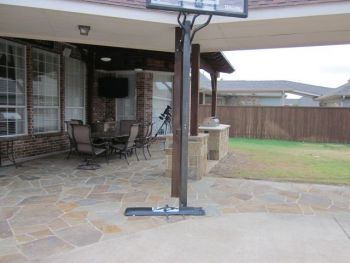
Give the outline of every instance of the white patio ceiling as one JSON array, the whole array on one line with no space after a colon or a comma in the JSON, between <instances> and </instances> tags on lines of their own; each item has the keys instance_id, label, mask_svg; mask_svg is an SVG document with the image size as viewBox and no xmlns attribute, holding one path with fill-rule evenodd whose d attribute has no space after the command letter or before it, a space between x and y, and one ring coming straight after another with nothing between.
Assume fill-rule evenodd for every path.
<instances>
[{"instance_id":1,"label":"white patio ceiling","mask_svg":"<svg viewBox=\"0 0 350 263\"><path fill-rule=\"evenodd\" d=\"M174 51L174 29L177 25L176 18L176 13L113 6L62 0L38 0L34 1L26 0L0 0L0 36L6 36L102 45L164 51ZM249 19L239 19L220 17L215 17L210 25L199 33L195 38L195 42L201 44L201 52L266 48L338 44L345 44L350 43L350 2L336 3L291 7L250 10ZM92 29L88 37L80 36L77 28L79 24L90 25Z\"/></svg>"}]
</instances>

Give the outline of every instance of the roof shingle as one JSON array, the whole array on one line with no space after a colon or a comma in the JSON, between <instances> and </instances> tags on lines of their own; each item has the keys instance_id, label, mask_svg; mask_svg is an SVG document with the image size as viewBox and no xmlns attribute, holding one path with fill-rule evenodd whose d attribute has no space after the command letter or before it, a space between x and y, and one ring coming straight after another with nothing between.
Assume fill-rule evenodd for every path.
<instances>
[{"instance_id":1,"label":"roof shingle","mask_svg":"<svg viewBox=\"0 0 350 263\"><path fill-rule=\"evenodd\" d=\"M327 100L342 97L350 97L350 82L347 83L327 93L323 96L319 97L318 100Z\"/></svg>"},{"instance_id":2,"label":"roof shingle","mask_svg":"<svg viewBox=\"0 0 350 263\"><path fill-rule=\"evenodd\" d=\"M252 9L264 8L275 7L279 7L292 6L301 5L318 4L322 3L341 2L345 2L349 0L248 0L249 8ZM119 6L138 8L145 8L145 6L146 0L81 0L79 1L112 5Z\"/></svg>"},{"instance_id":3,"label":"roof shingle","mask_svg":"<svg viewBox=\"0 0 350 263\"><path fill-rule=\"evenodd\" d=\"M217 82L218 88L218 92L260 92L279 92L283 91L288 93L294 93L307 94L311 96L321 96L330 92L332 89L325 87L306 84L297 82L282 80L274 80L254 81L236 80L238 81L230 80L221 80ZM201 89L207 90L211 90L211 81L202 74L200 82L201 84Z\"/></svg>"}]
</instances>

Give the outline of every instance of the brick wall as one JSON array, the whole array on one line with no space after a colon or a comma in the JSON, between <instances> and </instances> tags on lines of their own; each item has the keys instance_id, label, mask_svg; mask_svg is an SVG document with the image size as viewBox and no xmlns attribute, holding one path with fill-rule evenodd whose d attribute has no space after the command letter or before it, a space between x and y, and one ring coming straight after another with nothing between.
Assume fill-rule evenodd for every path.
<instances>
[{"instance_id":1,"label":"brick wall","mask_svg":"<svg viewBox=\"0 0 350 263\"><path fill-rule=\"evenodd\" d=\"M48 134L44 134L29 136L22 136L14 142L15 153L16 159L24 158L56 152L66 150L69 144L68 138L65 133L61 133ZM5 151L5 144L2 145L3 149L1 150Z\"/></svg>"},{"instance_id":2,"label":"brick wall","mask_svg":"<svg viewBox=\"0 0 350 263\"><path fill-rule=\"evenodd\" d=\"M33 131L33 104L32 95L33 91L32 86L32 49L37 48L56 53L61 54L64 47L61 43L53 43L52 47L45 46L41 46L40 43L35 43L18 39L8 39L8 40L26 45L26 81L27 111L27 135L19 136L14 143L15 155L17 160L19 159L66 150L69 146L69 142L66 134L64 131L64 63L64 57L60 54L60 106L61 104L60 113L60 131L55 133L39 134L35 134ZM2 154L6 152L6 144L2 142L1 149ZM5 158L3 161L7 161Z\"/></svg>"},{"instance_id":3,"label":"brick wall","mask_svg":"<svg viewBox=\"0 0 350 263\"><path fill-rule=\"evenodd\" d=\"M144 122L148 122L146 123L152 122L152 105L153 83L153 73L149 72L138 72L136 75L136 83L137 103L137 107L136 117L139 122L143 123Z\"/></svg>"},{"instance_id":4,"label":"brick wall","mask_svg":"<svg viewBox=\"0 0 350 263\"><path fill-rule=\"evenodd\" d=\"M107 105L111 104L106 102L109 100L112 100L103 97L99 97L98 94L98 86L97 79L96 79L93 84L91 93L90 93L92 97L91 100L91 111L93 112L90 112L92 117L91 120L92 124L93 122L104 121L106 118L106 105Z\"/></svg>"},{"instance_id":5,"label":"brick wall","mask_svg":"<svg viewBox=\"0 0 350 263\"><path fill-rule=\"evenodd\" d=\"M115 120L116 109L115 104L115 100L114 98L110 98L100 97L98 94L98 79L104 74L99 72L95 72L95 77L92 86L88 87L88 89L91 89L90 93L91 99L90 97L91 107L91 123L96 122L102 122L108 120Z\"/></svg>"}]
</instances>

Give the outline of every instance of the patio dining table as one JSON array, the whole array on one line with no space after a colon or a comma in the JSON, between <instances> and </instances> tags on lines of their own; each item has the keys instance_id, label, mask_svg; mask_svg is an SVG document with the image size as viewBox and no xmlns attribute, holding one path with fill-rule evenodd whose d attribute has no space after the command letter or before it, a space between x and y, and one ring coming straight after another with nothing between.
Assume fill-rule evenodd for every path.
<instances>
[{"instance_id":1,"label":"patio dining table","mask_svg":"<svg viewBox=\"0 0 350 263\"><path fill-rule=\"evenodd\" d=\"M102 141L107 144L108 150L108 152L112 153L113 146L112 148L112 146L113 142L120 143L124 143L128 140L129 136L128 134L119 134L115 131L111 131L103 132L105 131L101 131L99 132L93 132L91 135L91 136L94 140L98 140Z\"/></svg>"},{"instance_id":2,"label":"patio dining table","mask_svg":"<svg viewBox=\"0 0 350 263\"><path fill-rule=\"evenodd\" d=\"M93 132L91 135L93 139L98 139L107 142L112 142L113 140L120 141L125 141L125 139L127 139L129 135L127 134L119 134L115 131L109 131L105 132L99 131L101 132Z\"/></svg>"}]
</instances>

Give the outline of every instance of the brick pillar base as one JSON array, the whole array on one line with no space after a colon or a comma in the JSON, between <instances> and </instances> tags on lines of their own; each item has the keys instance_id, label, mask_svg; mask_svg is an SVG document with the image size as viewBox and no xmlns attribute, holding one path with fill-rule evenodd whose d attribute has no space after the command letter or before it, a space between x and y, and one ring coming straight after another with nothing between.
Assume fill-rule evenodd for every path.
<instances>
[{"instance_id":1,"label":"brick pillar base","mask_svg":"<svg viewBox=\"0 0 350 263\"><path fill-rule=\"evenodd\" d=\"M189 136L188 147L189 168L189 172L188 176L190 179L199 180L207 173L208 164L207 160L208 146L208 134L201 133L196 136ZM171 177L172 171L172 156L173 136L169 134L166 138L166 148L165 152L166 156L166 176Z\"/></svg>"}]
</instances>

